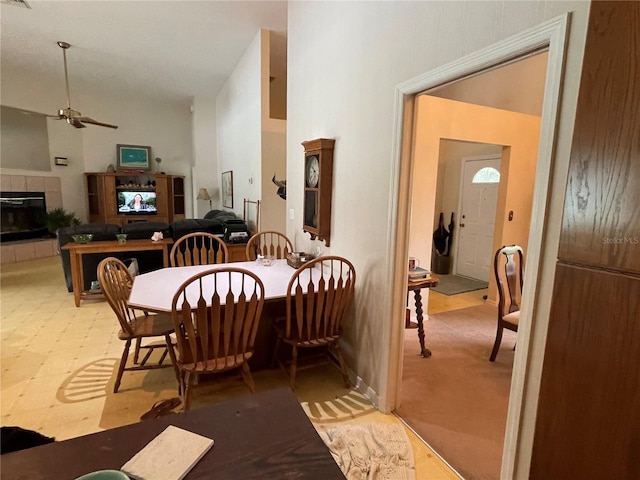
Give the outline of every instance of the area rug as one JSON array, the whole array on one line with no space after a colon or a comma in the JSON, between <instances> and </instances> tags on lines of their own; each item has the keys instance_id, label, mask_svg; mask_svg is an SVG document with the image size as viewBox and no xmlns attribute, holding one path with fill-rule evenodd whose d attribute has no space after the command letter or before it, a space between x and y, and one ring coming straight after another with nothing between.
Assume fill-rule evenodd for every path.
<instances>
[{"instance_id":1,"label":"area rug","mask_svg":"<svg viewBox=\"0 0 640 480\"><path fill-rule=\"evenodd\" d=\"M317 431L330 450L335 460L348 480L415 480L415 467L413 450L403 426L399 424L375 423L357 423L330 427L326 426L320 426Z\"/></svg>"},{"instance_id":2,"label":"area rug","mask_svg":"<svg viewBox=\"0 0 640 480\"><path fill-rule=\"evenodd\" d=\"M430 289L432 290L445 295L453 295L483 289L488 287L488 282L473 279L457 275L438 275L439 282L437 286Z\"/></svg>"}]
</instances>

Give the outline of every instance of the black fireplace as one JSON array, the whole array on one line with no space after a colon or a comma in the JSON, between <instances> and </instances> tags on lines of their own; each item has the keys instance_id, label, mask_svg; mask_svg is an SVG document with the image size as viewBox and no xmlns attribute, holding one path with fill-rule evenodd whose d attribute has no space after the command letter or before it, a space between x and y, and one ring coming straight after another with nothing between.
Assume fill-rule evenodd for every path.
<instances>
[{"instance_id":1,"label":"black fireplace","mask_svg":"<svg viewBox=\"0 0 640 480\"><path fill-rule=\"evenodd\" d=\"M12 241L36 238L40 238L47 235L47 230L45 221L46 217L46 205L44 192L0 192L0 215L1 221L0 242Z\"/></svg>"}]
</instances>

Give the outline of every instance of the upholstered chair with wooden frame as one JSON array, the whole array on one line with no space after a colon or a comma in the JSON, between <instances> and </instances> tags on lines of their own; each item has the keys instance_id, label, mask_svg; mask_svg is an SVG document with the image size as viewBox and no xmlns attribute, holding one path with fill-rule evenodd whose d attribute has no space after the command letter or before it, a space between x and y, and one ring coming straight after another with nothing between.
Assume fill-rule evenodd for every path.
<instances>
[{"instance_id":1,"label":"upholstered chair with wooden frame","mask_svg":"<svg viewBox=\"0 0 640 480\"><path fill-rule=\"evenodd\" d=\"M98 279L103 293L116 316L120 324L119 339L126 342L123 350L113 391L117 393L121 383L122 376L124 371L144 370L173 367L179 381L179 375L171 335L174 330L171 315L154 315L132 309L127 303L134 279L124 263L115 257L108 257L101 261L97 268ZM133 366L126 367L132 340L136 340L136 352ZM155 349L164 349L157 364L146 364ZM142 361L138 363L138 354L141 349L146 351ZM168 352L172 364L163 363ZM146 345L142 344L142 340L155 340L155 342ZM164 338L164 342L158 342L160 338Z\"/></svg>"},{"instance_id":2,"label":"upholstered chair with wooden frame","mask_svg":"<svg viewBox=\"0 0 640 480\"><path fill-rule=\"evenodd\" d=\"M354 295L356 276L355 268L347 259L337 256L325 256L309 261L296 270L289 283L286 298L286 318L275 323L277 341L274 353L274 362L276 358L289 376L291 389L295 387L296 374L298 369L298 354L300 349L322 348L330 359L332 353L337 361L346 387L350 388L350 384L343 356L339 343L342 334L345 315ZM284 342L292 348L291 360L285 363L278 358L280 345Z\"/></svg>"},{"instance_id":3,"label":"upholstered chair with wooden frame","mask_svg":"<svg viewBox=\"0 0 640 480\"><path fill-rule=\"evenodd\" d=\"M232 267L222 267L201 272L186 280L178 289L172 300L172 315L177 343L177 364L179 369L185 410L190 410L193 389L201 375L219 373L234 369L239 369L245 382L252 394L255 387L248 363L254 354L254 345L264 303L264 285L256 275L246 270Z\"/></svg>"},{"instance_id":4,"label":"upholstered chair with wooden frame","mask_svg":"<svg viewBox=\"0 0 640 480\"><path fill-rule=\"evenodd\" d=\"M259 254L266 258L271 257L278 259L286 259L288 253L293 252L293 246L290 240L282 233L275 231L263 231L255 234L248 240L246 247L246 258L248 262L256 259Z\"/></svg>"},{"instance_id":5,"label":"upholstered chair with wooden frame","mask_svg":"<svg viewBox=\"0 0 640 480\"><path fill-rule=\"evenodd\" d=\"M173 246L170 253L170 260L171 266L183 266L202 265L226 263L229 257L228 248L222 239L213 234L205 232L196 232L183 236L176 241Z\"/></svg>"},{"instance_id":6,"label":"upholstered chair with wooden frame","mask_svg":"<svg viewBox=\"0 0 640 480\"><path fill-rule=\"evenodd\" d=\"M500 347L503 331L505 328L512 331L517 332L520 316L520 306L523 282L523 249L517 245L503 246L495 253L494 260L494 270L499 298L498 305L497 332L493 348L490 357L492 363L495 359Z\"/></svg>"}]
</instances>

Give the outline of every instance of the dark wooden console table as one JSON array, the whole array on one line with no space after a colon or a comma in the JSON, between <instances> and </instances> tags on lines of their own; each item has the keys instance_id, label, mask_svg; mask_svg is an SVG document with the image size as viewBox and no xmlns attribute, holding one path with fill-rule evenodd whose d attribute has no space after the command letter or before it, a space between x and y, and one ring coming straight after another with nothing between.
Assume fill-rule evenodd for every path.
<instances>
[{"instance_id":1,"label":"dark wooden console table","mask_svg":"<svg viewBox=\"0 0 640 480\"><path fill-rule=\"evenodd\" d=\"M425 358L430 357L432 353L429 349L425 347L425 338L423 322L423 311L421 291L424 288L430 288L436 286L438 283L439 279L432 274L430 278L417 281L408 281L408 293L413 291L414 295L418 328L418 334L421 350L421 356Z\"/></svg>"},{"instance_id":2,"label":"dark wooden console table","mask_svg":"<svg viewBox=\"0 0 640 480\"><path fill-rule=\"evenodd\" d=\"M329 480L346 479L289 388L282 388L243 397L211 406L196 409L64 441L2 455L2 475L15 480L42 480L46 479L69 480L96 470L107 469L118 470L139 451L170 424L213 439L214 445L186 476L185 480L211 479L222 480L250 479L273 480L290 479Z\"/></svg>"},{"instance_id":3,"label":"dark wooden console table","mask_svg":"<svg viewBox=\"0 0 640 480\"><path fill-rule=\"evenodd\" d=\"M86 244L80 244L73 242L68 243L61 248L64 250L68 250L70 254L70 260L74 298L76 307L79 307L82 299L87 299L101 297L102 293L97 293L84 290L84 275L82 257L85 254L98 253L108 253L159 250L163 252L163 267L169 267L169 253L168 248L174 241L170 238L166 238L156 242L149 239L132 240L128 240L124 243L120 243L116 240L110 241L93 241Z\"/></svg>"}]
</instances>

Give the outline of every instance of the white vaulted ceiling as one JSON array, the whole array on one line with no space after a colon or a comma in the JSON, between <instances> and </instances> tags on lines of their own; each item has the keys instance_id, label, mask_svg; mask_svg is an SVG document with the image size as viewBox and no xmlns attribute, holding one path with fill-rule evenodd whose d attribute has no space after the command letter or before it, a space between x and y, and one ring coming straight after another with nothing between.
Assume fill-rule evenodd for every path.
<instances>
[{"instance_id":1,"label":"white vaulted ceiling","mask_svg":"<svg viewBox=\"0 0 640 480\"><path fill-rule=\"evenodd\" d=\"M235 67L260 28L286 34L287 1L189 1L185 0L157 1L85 1L28 0L31 9L1 4L1 19L0 54L2 74L16 70L48 79L54 92L64 88L62 52L55 42L66 41L73 45L67 55L72 95L123 90L159 98L181 100L201 95L214 97Z\"/></svg>"}]
</instances>

